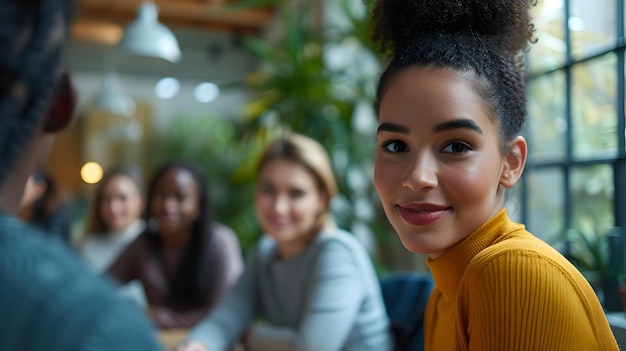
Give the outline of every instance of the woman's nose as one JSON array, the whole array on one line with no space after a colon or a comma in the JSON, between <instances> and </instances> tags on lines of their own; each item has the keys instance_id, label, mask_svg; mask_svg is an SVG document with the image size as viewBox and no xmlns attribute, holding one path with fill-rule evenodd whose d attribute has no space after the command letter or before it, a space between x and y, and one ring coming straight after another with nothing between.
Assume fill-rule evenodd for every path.
<instances>
[{"instance_id":1,"label":"woman's nose","mask_svg":"<svg viewBox=\"0 0 626 351\"><path fill-rule=\"evenodd\" d=\"M415 158L412 164L408 169L402 185L414 191L426 190L436 188L438 184L437 167L437 163L433 156L427 155L422 155Z\"/></svg>"},{"instance_id":2,"label":"woman's nose","mask_svg":"<svg viewBox=\"0 0 626 351\"><path fill-rule=\"evenodd\" d=\"M277 195L279 196L276 196L273 202L273 210L278 213L284 213L288 210L289 206L289 205L287 197L282 195Z\"/></svg>"},{"instance_id":3,"label":"woman's nose","mask_svg":"<svg viewBox=\"0 0 626 351\"><path fill-rule=\"evenodd\" d=\"M164 207L166 210L170 210L174 209L177 205L177 199L174 197L166 197L164 200Z\"/></svg>"}]
</instances>

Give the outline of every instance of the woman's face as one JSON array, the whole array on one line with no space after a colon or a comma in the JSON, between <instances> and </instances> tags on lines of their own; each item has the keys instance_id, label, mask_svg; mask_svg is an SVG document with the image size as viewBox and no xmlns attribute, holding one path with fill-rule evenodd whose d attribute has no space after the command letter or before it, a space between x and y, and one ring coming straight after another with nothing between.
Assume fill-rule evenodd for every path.
<instances>
[{"instance_id":1,"label":"woman's face","mask_svg":"<svg viewBox=\"0 0 626 351\"><path fill-rule=\"evenodd\" d=\"M315 177L302 164L284 159L275 159L270 161L261 169L256 190L255 205L257 217L264 232L276 240L279 246L284 248L293 247L304 247L313 235L317 229L319 216L325 212L328 200L326 194L319 190Z\"/></svg>"},{"instance_id":2,"label":"woman's face","mask_svg":"<svg viewBox=\"0 0 626 351\"><path fill-rule=\"evenodd\" d=\"M197 218L200 212L200 200L199 193L200 189L194 177L189 171L179 168L173 168L166 171L157 182L151 202L150 214L152 218L156 219L159 224L159 233L164 236L187 235L191 233L192 225Z\"/></svg>"},{"instance_id":3,"label":"woman's face","mask_svg":"<svg viewBox=\"0 0 626 351\"><path fill-rule=\"evenodd\" d=\"M135 182L127 176L121 175L114 175L103 185L101 198L99 208L101 219L110 231L118 232L127 228L137 220L143 212L144 204L142 196Z\"/></svg>"},{"instance_id":4,"label":"woman's face","mask_svg":"<svg viewBox=\"0 0 626 351\"><path fill-rule=\"evenodd\" d=\"M406 248L411 252L427 254L433 259L442 255L504 207L504 187L512 186L518 178L510 180L510 157L503 157L500 151L498 128L468 79L453 71L443 71L424 68L411 68L402 72L391 81L381 100L374 179L385 213ZM516 142L523 144L523 156L525 161L525 144L520 136Z\"/></svg>"}]
</instances>

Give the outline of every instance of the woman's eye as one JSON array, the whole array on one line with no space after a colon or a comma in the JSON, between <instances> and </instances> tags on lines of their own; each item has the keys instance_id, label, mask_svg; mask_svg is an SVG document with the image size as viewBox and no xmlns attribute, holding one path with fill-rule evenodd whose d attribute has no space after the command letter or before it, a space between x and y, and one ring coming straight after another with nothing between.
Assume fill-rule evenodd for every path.
<instances>
[{"instance_id":1,"label":"woman's eye","mask_svg":"<svg viewBox=\"0 0 626 351\"><path fill-rule=\"evenodd\" d=\"M275 194L276 191L275 190L273 187L265 185L260 186L260 189L259 189L262 194L271 195Z\"/></svg>"},{"instance_id":2,"label":"woman's eye","mask_svg":"<svg viewBox=\"0 0 626 351\"><path fill-rule=\"evenodd\" d=\"M301 190L291 190L289 193L290 198L295 199L302 197L305 195L305 191Z\"/></svg>"},{"instance_id":3,"label":"woman's eye","mask_svg":"<svg viewBox=\"0 0 626 351\"><path fill-rule=\"evenodd\" d=\"M452 153L465 153L472 150L470 146L464 143L460 142L454 142L447 144L442 150L443 152Z\"/></svg>"},{"instance_id":4,"label":"woman's eye","mask_svg":"<svg viewBox=\"0 0 626 351\"><path fill-rule=\"evenodd\" d=\"M407 146L404 142L395 140L397 141L391 141L387 142L382 145L384 150L385 150L392 153L404 152L408 151L408 147Z\"/></svg>"}]
</instances>

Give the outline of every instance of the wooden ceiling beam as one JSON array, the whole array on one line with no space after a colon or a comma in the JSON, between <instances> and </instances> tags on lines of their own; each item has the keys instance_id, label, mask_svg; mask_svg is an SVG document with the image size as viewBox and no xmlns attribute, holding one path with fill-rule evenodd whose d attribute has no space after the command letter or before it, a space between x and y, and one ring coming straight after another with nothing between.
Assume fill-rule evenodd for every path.
<instances>
[{"instance_id":1,"label":"wooden ceiling beam","mask_svg":"<svg viewBox=\"0 0 626 351\"><path fill-rule=\"evenodd\" d=\"M232 10L228 7L228 3L218 0L163 0L155 2L159 9L159 20L166 25L182 25L207 28L223 28L227 30L258 31L268 24L273 16L273 9ZM126 24L136 17L137 11L142 0L79 0L78 18L103 19L105 18L120 24Z\"/></svg>"}]
</instances>

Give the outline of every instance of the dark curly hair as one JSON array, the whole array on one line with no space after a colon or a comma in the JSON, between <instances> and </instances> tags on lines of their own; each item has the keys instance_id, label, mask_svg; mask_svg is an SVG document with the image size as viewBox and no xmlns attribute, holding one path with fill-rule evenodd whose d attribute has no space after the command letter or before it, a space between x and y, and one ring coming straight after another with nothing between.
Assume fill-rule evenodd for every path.
<instances>
[{"instance_id":1,"label":"dark curly hair","mask_svg":"<svg viewBox=\"0 0 626 351\"><path fill-rule=\"evenodd\" d=\"M531 40L534 29L531 23L530 7L536 4L535 0L376 0L371 11L371 36L373 41L379 44L382 54L389 59L389 64L379 79L375 107L378 113L380 101L389 84L397 74L410 67L429 67L441 70L452 70L462 72L473 81L476 90L498 122L501 135L501 148L506 149L507 142L520 133L526 118L526 97L524 72L521 52Z\"/></svg>"}]
</instances>

